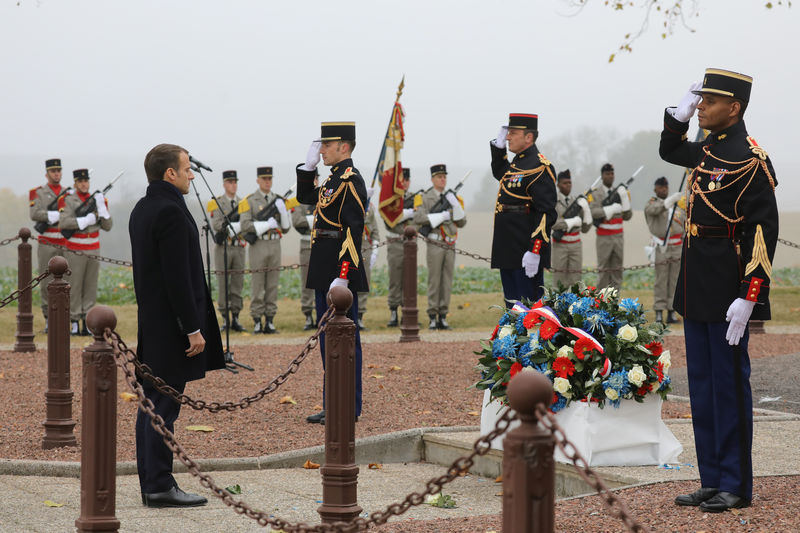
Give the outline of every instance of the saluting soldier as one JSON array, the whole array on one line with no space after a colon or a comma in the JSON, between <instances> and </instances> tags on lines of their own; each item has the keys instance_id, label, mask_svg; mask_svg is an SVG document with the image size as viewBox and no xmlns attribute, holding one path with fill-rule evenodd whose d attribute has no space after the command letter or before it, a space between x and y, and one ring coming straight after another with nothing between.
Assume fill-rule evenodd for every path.
<instances>
[{"instance_id":1,"label":"saluting soldier","mask_svg":"<svg viewBox=\"0 0 800 533\"><path fill-rule=\"evenodd\" d=\"M305 317L305 322L303 330L310 330L315 328L316 322L313 317L314 307L314 290L306 287L306 283L308 272L308 265L311 249L311 230L313 226L313 206L302 204L295 197L286 202L287 207L291 213L292 225L300 235L299 253L301 297L301 310ZM319 179L315 178L314 185L318 184Z\"/></svg>"},{"instance_id":2,"label":"saluting soldier","mask_svg":"<svg viewBox=\"0 0 800 533\"><path fill-rule=\"evenodd\" d=\"M312 143L304 163L297 166L297 198L302 203L315 206L312 234L311 255L306 286L315 290L315 304L318 320L328 309L327 292L335 286L347 287L353 294L353 302L346 315L353 321L358 317L358 293L370 291L364 270L361 249L367 194L364 179L354 166L351 156L355 143L355 122L322 122L321 127L321 139ZM356 327L355 340L355 417L359 418L362 408L362 353L359 331ZM314 183L315 171L321 157L326 166L331 167L331 174L316 187ZM325 409L306 418L309 423L325 423ZM323 333L320 337L320 349L323 365L325 369L325 337ZM323 402L325 397L323 376Z\"/></svg>"},{"instance_id":3,"label":"saluting soldier","mask_svg":"<svg viewBox=\"0 0 800 533\"><path fill-rule=\"evenodd\" d=\"M581 233L586 233L592 228L592 219L588 201L582 196L576 197L571 194L572 188L571 174L569 168L557 174L557 202L555 207L557 214L557 219L552 228L552 263L553 281L556 286L561 285L568 287L580 281L582 276L582 250Z\"/></svg>"},{"instance_id":4,"label":"saluting soldier","mask_svg":"<svg viewBox=\"0 0 800 533\"><path fill-rule=\"evenodd\" d=\"M683 238L685 217L685 201L681 191L669 195L669 183L666 177L661 176L655 181L654 188L655 196L650 198L644 212L645 218L652 237L655 253L654 311L656 321L663 322L663 312L667 311L666 323L677 323L672 305L677 283ZM666 243L664 239L669 224L669 233Z\"/></svg>"},{"instance_id":5,"label":"saluting soldier","mask_svg":"<svg viewBox=\"0 0 800 533\"><path fill-rule=\"evenodd\" d=\"M63 189L60 183L62 175L61 159L46 159L46 184L29 190L29 216L35 224L35 229L39 232L37 254L39 275L47 270L49 260L55 256L63 256L66 240L61 234L59 228L60 213L58 209L58 202L59 196L66 194L69 188ZM47 283L40 283L40 290L42 311L45 321L45 332L47 332L48 304Z\"/></svg>"},{"instance_id":6,"label":"saluting soldier","mask_svg":"<svg viewBox=\"0 0 800 533\"><path fill-rule=\"evenodd\" d=\"M112 221L104 194L98 191L93 194L89 192L90 184L89 171L85 169L73 170L75 192L62 197L59 207L61 212L60 229L69 236L66 244L69 251L67 257L71 272L70 281L70 308L71 334L88 336L90 333L86 325L86 313L95 305L99 272L99 261L74 252L97 254L100 248L99 230L109 231L112 227Z\"/></svg>"},{"instance_id":7,"label":"saluting soldier","mask_svg":"<svg viewBox=\"0 0 800 533\"><path fill-rule=\"evenodd\" d=\"M614 168L609 162L601 167L601 183L592 192L590 206L593 219L597 222L596 235L596 243L597 263L599 272L598 281L598 287L613 287L619 290L622 284L623 276L624 246L624 234L623 221L630 220L633 215L630 202L630 193L622 184L618 187L614 185L615 174ZM608 205L603 205L604 200L615 193L619 194L619 202L613 202Z\"/></svg>"},{"instance_id":8,"label":"saluting soldier","mask_svg":"<svg viewBox=\"0 0 800 533\"><path fill-rule=\"evenodd\" d=\"M414 223L420 227L429 226L431 230L427 238L441 245L429 244L425 247L428 272L428 303L429 329L451 329L446 319L449 309L455 259L454 247L457 239L458 229L467 225L462 198L450 190L446 191L447 171L445 164L437 164L430 167L432 187L416 196L414 202L415 206Z\"/></svg>"},{"instance_id":9,"label":"saluting soldier","mask_svg":"<svg viewBox=\"0 0 800 533\"><path fill-rule=\"evenodd\" d=\"M271 268L276 269L281 266L281 237L291 228L291 221L283 199L271 190L273 179L272 166L257 167L257 179L258 189L249 195L239 203L239 210L242 234L250 235L249 264L251 269ZM277 311L277 302L279 278L279 270L270 270L266 272L253 272L251 279L251 298L250 313L254 323L254 333L278 333L273 321ZM272 215L261 221L259 214L272 205L278 210ZM261 319L262 315L265 321L262 328Z\"/></svg>"},{"instance_id":10,"label":"saluting soldier","mask_svg":"<svg viewBox=\"0 0 800 533\"><path fill-rule=\"evenodd\" d=\"M388 294L388 304L390 311L390 319L386 327L399 327L398 307L402 304L403 284L403 237L405 228L413 223L414 210L413 205L414 194L409 192L410 180L410 169L403 167L402 182L402 187L405 191L403 200L404 206L402 214L392 227L384 220L388 236L391 240L387 244Z\"/></svg>"},{"instance_id":11,"label":"saluting soldier","mask_svg":"<svg viewBox=\"0 0 800 533\"><path fill-rule=\"evenodd\" d=\"M660 146L660 156L670 163L695 169L688 180L687 228L674 304L675 310L683 316L692 419L701 485L694 493L678 496L675 501L678 505L699 506L702 511L715 512L749 506L752 496L752 396L749 382L748 319L765 320L770 318L769 295L773 260L778 234L778 212L774 190L777 184L774 170L766 152L747 131L743 118L750 99L752 77L720 69L707 69L702 84L694 83L676 108L666 108ZM685 134L696 108L700 127L711 132L703 142L689 142Z\"/></svg>"},{"instance_id":12,"label":"saluting soldier","mask_svg":"<svg viewBox=\"0 0 800 533\"><path fill-rule=\"evenodd\" d=\"M377 260L378 250L376 246L380 238L379 228L376 217L374 204L371 198L373 191L368 186L367 190L368 198L368 204L365 217L364 234L361 249L364 262L364 269L368 284L371 279L371 270ZM367 310L369 291L359 292L359 312L357 324L358 329L363 331L367 329L364 323L363 318Z\"/></svg>"},{"instance_id":13,"label":"saluting soldier","mask_svg":"<svg viewBox=\"0 0 800 533\"><path fill-rule=\"evenodd\" d=\"M221 272L217 273L218 309L224 319L220 329L225 329L227 325L227 311L231 313L230 329L238 332L245 331L239 320L239 314L243 307L242 293L244 276L241 272L228 272L227 287L224 270L245 270L245 252L246 242L241 235L241 224L238 209L240 199L237 194L238 186L237 170L228 170L223 172L223 184L224 194L209 201L207 205L215 241L214 259L215 269ZM226 216L231 223L231 229L226 222ZM227 269L225 258L227 254Z\"/></svg>"},{"instance_id":14,"label":"saluting soldier","mask_svg":"<svg viewBox=\"0 0 800 533\"><path fill-rule=\"evenodd\" d=\"M538 115L531 114L511 113L508 125L502 126L496 138L490 142L492 174L499 182L495 211L491 261L491 268L500 269L501 279L506 305L510 307L512 301L523 298L533 301L539 300L543 294L543 268L550 268L550 233L556 218L556 174L553 165L539 151L535 143L538 137ZM516 156L509 162L505 144Z\"/></svg>"}]
</instances>

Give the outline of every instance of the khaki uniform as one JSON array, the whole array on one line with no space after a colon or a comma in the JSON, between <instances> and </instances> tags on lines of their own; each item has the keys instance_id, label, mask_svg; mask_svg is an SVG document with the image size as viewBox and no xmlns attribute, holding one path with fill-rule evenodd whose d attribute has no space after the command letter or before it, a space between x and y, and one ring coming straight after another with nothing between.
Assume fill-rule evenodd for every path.
<instances>
[{"instance_id":1,"label":"khaki uniform","mask_svg":"<svg viewBox=\"0 0 800 533\"><path fill-rule=\"evenodd\" d=\"M560 283L567 287L579 282L582 277L581 270L583 265L582 256L582 244L580 234L588 232L592 228L592 223L585 223L581 211L577 216L582 217L581 226L568 229L563 215L567 209L576 199L573 195L566 196L557 190L557 202L555 206L557 214L557 219L551 230L563 232L560 239L552 238L552 251L551 268L553 272L553 282L556 286Z\"/></svg>"},{"instance_id":2,"label":"khaki uniform","mask_svg":"<svg viewBox=\"0 0 800 533\"><path fill-rule=\"evenodd\" d=\"M29 216L33 222L42 222L48 225L46 232L38 236L37 256L39 275L47 270L49 261L53 256L65 256L65 250L56 246L66 246L66 239L60 234L58 222L50 226L48 219L48 209L57 197L57 193L47 184L30 190L29 195ZM47 290L48 280L40 284L41 306L44 318L48 319L48 299ZM64 187L57 188L58 194L64 191ZM64 279L68 281L69 277L65 275ZM54 211L59 210L56 204Z\"/></svg>"},{"instance_id":3,"label":"khaki uniform","mask_svg":"<svg viewBox=\"0 0 800 533\"><path fill-rule=\"evenodd\" d=\"M314 290L306 287L308 271L308 266L311 250L311 227L313 224L313 216L314 206L297 203L297 199L293 199L288 202L297 205L291 208L291 214L292 224L300 235L299 261L301 265L300 271L301 283L301 310L304 315L310 315L314 310Z\"/></svg>"},{"instance_id":4,"label":"khaki uniform","mask_svg":"<svg viewBox=\"0 0 800 533\"><path fill-rule=\"evenodd\" d=\"M112 227L112 218L100 218L94 210L97 222L81 229L76 218L76 211L85 199L89 197L91 193L82 198L74 192L65 197L60 203L60 229L76 230L67 241L68 250L66 257L71 271L70 280L70 321L77 321L85 318L87 313L96 303L97 286L99 274L99 261L76 253L82 252L94 255L99 255L100 244L99 239L99 230L109 231Z\"/></svg>"},{"instance_id":5,"label":"khaki uniform","mask_svg":"<svg viewBox=\"0 0 800 533\"><path fill-rule=\"evenodd\" d=\"M213 232L216 234L224 230L227 241L227 252L224 244L215 244L214 253L214 265L216 270L225 271L225 257L227 253L227 270L243 270L245 266L245 252L246 242L239 233L236 238L231 238L226 226L225 217L220 213L220 209L228 217L238 218L238 206L240 199L237 194L233 198L223 195L208 201L207 207ZM242 294L244 275L240 273L229 273L227 291L230 304L230 312L236 315L242 310L243 304ZM228 309L226 297L225 274L217 273L218 309L224 317ZM235 219L230 221L236 223Z\"/></svg>"},{"instance_id":6,"label":"khaki uniform","mask_svg":"<svg viewBox=\"0 0 800 533\"><path fill-rule=\"evenodd\" d=\"M375 208L372 202L370 202L365 217L364 236L362 240L362 256L364 263L364 269L368 284L371 280L372 256L372 246L378 242L380 238L379 229L375 213ZM359 314L363 316L366 312L369 292L360 292L358 295L359 302L358 303Z\"/></svg>"},{"instance_id":7,"label":"khaki uniform","mask_svg":"<svg viewBox=\"0 0 800 533\"><path fill-rule=\"evenodd\" d=\"M426 256L428 272L428 307L427 312L429 316L437 315L443 317L448 314L452 287L455 253L454 248L457 237L458 229L466 225L466 216L456 220L452 220L452 208L450 208L451 219L435 227L428 235L428 239L447 245L447 248L430 243L426 247ZM416 196L414 204L415 208L414 221L416 225L421 226L426 224L430 225L428 215L444 194L432 187ZM458 200L463 210L463 199L457 195Z\"/></svg>"},{"instance_id":8,"label":"khaki uniform","mask_svg":"<svg viewBox=\"0 0 800 533\"><path fill-rule=\"evenodd\" d=\"M387 261L389 285L388 290L388 305L390 309L396 308L402 306L403 280L403 238L405 227L413 223L411 218L397 224L393 228L386 225L387 237L398 239L387 244ZM411 197L413 197L413 193L406 191L404 198L404 202Z\"/></svg>"},{"instance_id":9,"label":"khaki uniform","mask_svg":"<svg viewBox=\"0 0 800 533\"><path fill-rule=\"evenodd\" d=\"M291 221L277 214L275 218L279 225L279 229L270 229L258 238L249 248L249 264L251 269L268 268L278 268L281 264L281 247L280 240L284 232L291 228ZM252 297L250 309L251 316L254 320L260 320L261 315L265 315L269 321L277 312L277 300L279 280L279 270L272 270L267 272L252 273L251 288ZM254 224L254 215L274 200L277 195L272 192L265 195L260 189L245 198L239 204L239 209L242 233L256 232Z\"/></svg>"},{"instance_id":10,"label":"khaki uniform","mask_svg":"<svg viewBox=\"0 0 800 533\"><path fill-rule=\"evenodd\" d=\"M679 200L672 220L668 239L666 245L662 246L667 226L668 218L672 210L665 207L663 198L651 197L644 211L646 221L655 245L655 258L654 311L673 310L673 300L680 270L680 260L684 233L685 211L681 206L685 206L684 197Z\"/></svg>"},{"instance_id":11,"label":"khaki uniform","mask_svg":"<svg viewBox=\"0 0 800 533\"><path fill-rule=\"evenodd\" d=\"M592 191L590 205L592 216L595 220L601 219L602 221L596 230L597 234L596 243L597 265L600 270L597 288L602 288L610 286L619 290L622 284L623 276L624 246L623 221L630 220L633 213L630 209L614 216L610 219L606 219L602 204L603 200L608 196L609 192L615 188L617 184L612 184L611 190L602 184ZM621 194L630 194L627 190L622 189Z\"/></svg>"}]
</instances>

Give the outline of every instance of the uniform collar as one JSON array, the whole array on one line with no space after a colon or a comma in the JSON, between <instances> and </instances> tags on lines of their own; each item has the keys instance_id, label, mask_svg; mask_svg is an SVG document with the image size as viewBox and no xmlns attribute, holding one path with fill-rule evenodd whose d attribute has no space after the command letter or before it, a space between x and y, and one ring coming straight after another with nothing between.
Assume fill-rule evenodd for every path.
<instances>
[{"instance_id":1,"label":"uniform collar","mask_svg":"<svg viewBox=\"0 0 800 533\"><path fill-rule=\"evenodd\" d=\"M341 161L335 165L331 169L331 173L334 174L340 173L349 167L353 166L352 158L348 158Z\"/></svg>"},{"instance_id":2,"label":"uniform collar","mask_svg":"<svg viewBox=\"0 0 800 533\"><path fill-rule=\"evenodd\" d=\"M538 150L535 143L528 148L517 154L516 153L515 159L521 159L531 157L538 153Z\"/></svg>"},{"instance_id":3,"label":"uniform collar","mask_svg":"<svg viewBox=\"0 0 800 533\"><path fill-rule=\"evenodd\" d=\"M53 193L57 196L61 193L61 184L53 185L49 183L47 185Z\"/></svg>"},{"instance_id":4,"label":"uniform collar","mask_svg":"<svg viewBox=\"0 0 800 533\"><path fill-rule=\"evenodd\" d=\"M78 197L82 202L87 200L91 195L92 194L91 192L83 193L76 191L76 193Z\"/></svg>"},{"instance_id":5,"label":"uniform collar","mask_svg":"<svg viewBox=\"0 0 800 533\"><path fill-rule=\"evenodd\" d=\"M706 140L706 144L724 142L732 138L737 138L741 136L746 136L747 133L745 124L743 120L741 120L731 126L718 132L709 134Z\"/></svg>"}]
</instances>

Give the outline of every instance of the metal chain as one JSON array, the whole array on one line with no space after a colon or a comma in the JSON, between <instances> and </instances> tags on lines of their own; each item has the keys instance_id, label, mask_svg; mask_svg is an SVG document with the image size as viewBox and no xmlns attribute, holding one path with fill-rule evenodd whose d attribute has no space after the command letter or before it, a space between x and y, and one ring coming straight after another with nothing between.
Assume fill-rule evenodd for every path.
<instances>
[{"instance_id":1,"label":"metal chain","mask_svg":"<svg viewBox=\"0 0 800 533\"><path fill-rule=\"evenodd\" d=\"M630 531L642 533L649 531L632 516L623 501L610 491L604 482L591 468L575 446L568 439L564 431L557 422L555 416L542 404L538 404L536 408L536 416L539 421L553 436L557 445L561 451L573 464L577 472L588 484L594 488L603 499L603 503L608 509L612 516L620 519Z\"/></svg>"},{"instance_id":2,"label":"metal chain","mask_svg":"<svg viewBox=\"0 0 800 533\"><path fill-rule=\"evenodd\" d=\"M159 392L171 398L176 402L190 407L196 410L206 410L213 413L224 411L233 411L237 409L244 409L259 401L279 388L288 378L290 374L296 373L300 365L308 355L317 345L320 334L324 332L330 318L334 312L334 307L330 306L321 319L317 331L310 336L302 350L291 362L286 370L271 381L268 385L252 395L241 399L236 402L209 402L194 399L187 395L179 392L168 384L161 378L153 374L151 368L138 360L135 353L124 342L116 332L111 333L127 362L132 363L138 375L149 381Z\"/></svg>"},{"instance_id":3,"label":"metal chain","mask_svg":"<svg viewBox=\"0 0 800 533\"><path fill-rule=\"evenodd\" d=\"M240 274L259 273L277 271L281 271L298 269L309 265L305 264L298 264L282 265L278 267L267 267L252 269L228 269L227 274ZM225 270L212 269L211 273L220 275L224 275Z\"/></svg>"},{"instance_id":4,"label":"metal chain","mask_svg":"<svg viewBox=\"0 0 800 533\"><path fill-rule=\"evenodd\" d=\"M132 262L130 261L116 259L88 253L78 250L73 250L63 245L51 243L47 243L48 246L61 249L67 252L99 261L114 264L121 266L132 267Z\"/></svg>"},{"instance_id":5,"label":"metal chain","mask_svg":"<svg viewBox=\"0 0 800 533\"><path fill-rule=\"evenodd\" d=\"M4 246L9 244L21 238L20 237L19 235L16 236L4 239L0 242L0 246Z\"/></svg>"},{"instance_id":6,"label":"metal chain","mask_svg":"<svg viewBox=\"0 0 800 533\"><path fill-rule=\"evenodd\" d=\"M782 244L783 244L791 247L800 249L800 245L797 244L781 238L779 238L776 240Z\"/></svg>"},{"instance_id":7,"label":"metal chain","mask_svg":"<svg viewBox=\"0 0 800 533\"><path fill-rule=\"evenodd\" d=\"M42 280L43 280L50 275L49 269L44 272L35 278L25 287L21 289L16 289L6 297L0 300L0 308L2 308L9 304L13 301L17 300L23 292L29 289L32 290L40 284Z\"/></svg>"}]
</instances>

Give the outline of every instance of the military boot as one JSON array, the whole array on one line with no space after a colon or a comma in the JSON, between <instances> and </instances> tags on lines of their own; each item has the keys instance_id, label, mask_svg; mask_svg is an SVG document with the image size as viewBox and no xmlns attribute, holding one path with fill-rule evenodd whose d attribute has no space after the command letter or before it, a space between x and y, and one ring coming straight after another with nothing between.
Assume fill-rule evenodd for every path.
<instances>
[{"instance_id":1,"label":"military boot","mask_svg":"<svg viewBox=\"0 0 800 533\"><path fill-rule=\"evenodd\" d=\"M367 329L363 321L363 313L359 313L357 323L356 322L359 331L366 331Z\"/></svg>"},{"instance_id":2,"label":"military boot","mask_svg":"<svg viewBox=\"0 0 800 533\"><path fill-rule=\"evenodd\" d=\"M433 330L437 329L438 327L438 323L437 318L435 314L429 314L429 324L428 329Z\"/></svg>"},{"instance_id":3,"label":"military boot","mask_svg":"<svg viewBox=\"0 0 800 533\"><path fill-rule=\"evenodd\" d=\"M233 313L232 315L232 319L230 327L230 329L237 332L241 332L244 331L244 327L242 326L238 320L238 313Z\"/></svg>"},{"instance_id":4,"label":"military boot","mask_svg":"<svg viewBox=\"0 0 800 533\"><path fill-rule=\"evenodd\" d=\"M222 317L222 320L220 324L220 328L219 328L221 332L225 331L228 325L226 316L224 314Z\"/></svg>"},{"instance_id":5,"label":"military boot","mask_svg":"<svg viewBox=\"0 0 800 533\"><path fill-rule=\"evenodd\" d=\"M438 324L438 329L447 330L451 329L446 319L446 315L439 315Z\"/></svg>"},{"instance_id":6,"label":"military boot","mask_svg":"<svg viewBox=\"0 0 800 533\"><path fill-rule=\"evenodd\" d=\"M74 320L72 321L71 322L71 326L70 335L72 336L76 336L80 335L79 321L75 320Z\"/></svg>"},{"instance_id":7,"label":"military boot","mask_svg":"<svg viewBox=\"0 0 800 533\"><path fill-rule=\"evenodd\" d=\"M86 323L86 319L85 318L81 320L82 324L82 325L80 333L81 336L91 336L91 334L87 327Z\"/></svg>"},{"instance_id":8,"label":"military boot","mask_svg":"<svg viewBox=\"0 0 800 533\"><path fill-rule=\"evenodd\" d=\"M658 322L663 323L663 314L662 310L656 310L655 313L655 321Z\"/></svg>"},{"instance_id":9,"label":"military boot","mask_svg":"<svg viewBox=\"0 0 800 533\"><path fill-rule=\"evenodd\" d=\"M309 330L315 329L315 324L311 312L307 312L309 313L305 313L305 323L303 329L304 331Z\"/></svg>"},{"instance_id":10,"label":"military boot","mask_svg":"<svg viewBox=\"0 0 800 533\"><path fill-rule=\"evenodd\" d=\"M676 323L679 321L675 315L675 311L669 310L671 311L668 311L667 319L667 323L669 324Z\"/></svg>"},{"instance_id":11,"label":"military boot","mask_svg":"<svg viewBox=\"0 0 800 533\"><path fill-rule=\"evenodd\" d=\"M263 333L262 327L261 320L260 318L254 318L254 328L253 332L254 334L258 334Z\"/></svg>"},{"instance_id":12,"label":"military boot","mask_svg":"<svg viewBox=\"0 0 800 533\"><path fill-rule=\"evenodd\" d=\"M398 327L399 325L397 307L391 307L390 310L390 319L388 323L387 322L387 327Z\"/></svg>"},{"instance_id":13,"label":"military boot","mask_svg":"<svg viewBox=\"0 0 800 533\"><path fill-rule=\"evenodd\" d=\"M273 323L273 317L265 316L265 322L263 330L263 333L268 334L272 334L279 333Z\"/></svg>"}]
</instances>

